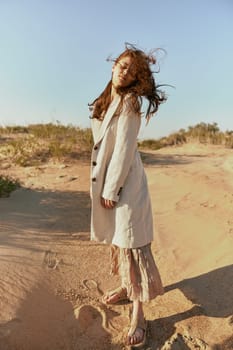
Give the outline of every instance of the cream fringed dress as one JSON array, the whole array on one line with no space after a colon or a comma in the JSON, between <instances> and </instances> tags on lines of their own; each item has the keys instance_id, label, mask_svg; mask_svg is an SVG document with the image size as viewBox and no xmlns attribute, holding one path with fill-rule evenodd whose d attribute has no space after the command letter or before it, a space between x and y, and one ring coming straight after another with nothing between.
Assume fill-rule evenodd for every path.
<instances>
[{"instance_id":1,"label":"cream fringed dress","mask_svg":"<svg viewBox=\"0 0 233 350\"><path fill-rule=\"evenodd\" d=\"M94 140L91 168L91 187L90 191L92 202L91 227L91 239L111 244L112 260L112 272L120 274L124 285L127 289L130 300L139 299L145 302L163 293L163 289L160 276L152 255L150 245L153 239L153 223L150 198L148 190L147 181L140 155L137 149L137 138L140 127L141 119L140 115L136 114L130 101L130 97L128 94L124 99L120 114L117 113L120 101L120 96L115 97L106 113L103 122L92 118L92 128ZM106 209L101 206L100 197L118 202L114 209Z\"/></svg>"}]
</instances>

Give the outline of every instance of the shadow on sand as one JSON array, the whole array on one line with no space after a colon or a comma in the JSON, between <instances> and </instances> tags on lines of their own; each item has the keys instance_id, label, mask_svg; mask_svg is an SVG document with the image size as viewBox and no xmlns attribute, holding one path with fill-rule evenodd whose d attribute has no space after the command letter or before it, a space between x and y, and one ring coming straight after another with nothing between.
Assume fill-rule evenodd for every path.
<instances>
[{"instance_id":1,"label":"shadow on sand","mask_svg":"<svg viewBox=\"0 0 233 350\"><path fill-rule=\"evenodd\" d=\"M196 316L203 315L208 317L225 318L231 317L233 314L233 300L232 296L233 284L233 265L229 265L212 271L199 276L183 280L165 287L165 293L178 288L185 296L188 299L194 304L193 308L185 312L167 317L154 320L150 322L150 327L152 336L149 344L152 350L156 350L162 346L175 332L175 324L180 321ZM213 350L231 349L229 344L232 344L232 337L226 341L225 347L221 347L222 345L217 345ZM159 341L158 338L158 333L159 335ZM153 335L155 336L153 340Z\"/></svg>"},{"instance_id":2,"label":"shadow on sand","mask_svg":"<svg viewBox=\"0 0 233 350\"><path fill-rule=\"evenodd\" d=\"M82 240L89 240L90 224L90 198L88 192L76 191L70 192L29 190L22 188L11 194L10 198L0 198L0 246L6 246L9 248L22 248L38 251L40 245L48 245L48 243L55 241L64 245L66 240L74 238Z\"/></svg>"},{"instance_id":3,"label":"shadow on sand","mask_svg":"<svg viewBox=\"0 0 233 350\"><path fill-rule=\"evenodd\" d=\"M222 343L214 345L212 349L213 350L232 350L233 348L233 336L232 336L226 340Z\"/></svg>"},{"instance_id":4,"label":"shadow on sand","mask_svg":"<svg viewBox=\"0 0 233 350\"><path fill-rule=\"evenodd\" d=\"M16 317L5 323L0 323L0 349L9 350L21 349L28 350L43 350L47 349L56 350L60 349L79 350L79 349L86 350L94 349L109 350L109 344L111 344L111 336L104 326L104 316L99 309L91 305L84 305L76 312L71 303L54 294L47 286L38 284L24 298L16 311ZM119 347L112 345L110 349L119 349Z\"/></svg>"},{"instance_id":5,"label":"shadow on sand","mask_svg":"<svg viewBox=\"0 0 233 350\"><path fill-rule=\"evenodd\" d=\"M141 158L144 165L147 166L162 166L167 167L171 166L188 164L192 162L192 158L187 159L187 157L182 155L173 155L157 154L159 153L153 154L154 153L144 152L140 151Z\"/></svg>"}]
</instances>

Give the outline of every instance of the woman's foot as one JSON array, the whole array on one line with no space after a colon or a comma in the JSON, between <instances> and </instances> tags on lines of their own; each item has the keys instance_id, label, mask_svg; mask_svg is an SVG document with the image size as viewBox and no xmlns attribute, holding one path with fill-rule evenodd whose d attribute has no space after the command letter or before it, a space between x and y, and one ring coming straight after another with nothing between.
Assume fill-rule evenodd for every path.
<instances>
[{"instance_id":1,"label":"woman's foot","mask_svg":"<svg viewBox=\"0 0 233 350\"><path fill-rule=\"evenodd\" d=\"M144 318L142 307L142 303L136 300L133 304L133 310L130 328L128 332L126 341L126 345L130 345L134 347L139 347L145 344L146 340L146 322Z\"/></svg>"},{"instance_id":2,"label":"woman's foot","mask_svg":"<svg viewBox=\"0 0 233 350\"><path fill-rule=\"evenodd\" d=\"M135 325L131 325L130 329L127 336L126 345L130 345L136 347L140 347L144 345L146 341L146 321L143 319Z\"/></svg>"},{"instance_id":3,"label":"woman's foot","mask_svg":"<svg viewBox=\"0 0 233 350\"><path fill-rule=\"evenodd\" d=\"M102 298L102 301L106 304L114 304L118 303L122 301L129 301L128 297L127 296L127 292L126 288L122 287L118 287L117 289L107 292Z\"/></svg>"}]
</instances>

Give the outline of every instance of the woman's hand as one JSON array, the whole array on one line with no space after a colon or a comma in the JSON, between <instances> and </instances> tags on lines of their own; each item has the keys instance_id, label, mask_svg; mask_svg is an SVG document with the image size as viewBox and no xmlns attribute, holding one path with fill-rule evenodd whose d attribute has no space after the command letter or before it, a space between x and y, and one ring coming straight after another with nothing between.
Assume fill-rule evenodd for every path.
<instances>
[{"instance_id":1,"label":"woman's hand","mask_svg":"<svg viewBox=\"0 0 233 350\"><path fill-rule=\"evenodd\" d=\"M116 203L115 201L109 200L102 197L101 198L101 204L104 208L109 209L113 209L115 207Z\"/></svg>"}]
</instances>

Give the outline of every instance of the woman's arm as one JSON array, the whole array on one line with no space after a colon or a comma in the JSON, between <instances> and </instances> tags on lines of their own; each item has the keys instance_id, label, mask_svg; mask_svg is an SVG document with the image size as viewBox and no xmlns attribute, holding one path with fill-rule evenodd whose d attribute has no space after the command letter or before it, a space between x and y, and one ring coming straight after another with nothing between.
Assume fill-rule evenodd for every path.
<instances>
[{"instance_id":1,"label":"woman's arm","mask_svg":"<svg viewBox=\"0 0 233 350\"><path fill-rule=\"evenodd\" d=\"M105 207L110 208L114 206L114 202L118 202L120 193L133 161L134 154L137 148L137 138L140 126L141 120L141 116L135 113L129 97L124 102L123 106L122 111L119 117L116 134L116 140L113 153L108 167L105 179L104 186L102 194L102 205Z\"/></svg>"}]
</instances>

